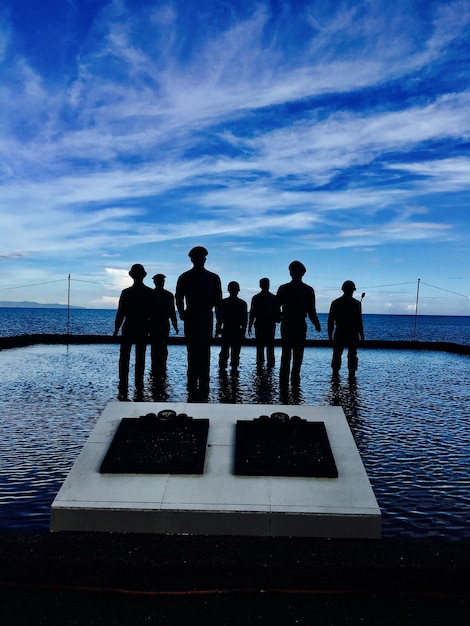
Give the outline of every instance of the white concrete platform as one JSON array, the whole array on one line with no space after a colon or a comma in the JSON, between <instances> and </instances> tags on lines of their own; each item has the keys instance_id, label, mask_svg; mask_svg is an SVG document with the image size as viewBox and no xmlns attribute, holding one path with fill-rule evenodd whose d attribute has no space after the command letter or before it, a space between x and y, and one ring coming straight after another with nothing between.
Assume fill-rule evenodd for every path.
<instances>
[{"instance_id":1,"label":"white concrete platform","mask_svg":"<svg viewBox=\"0 0 470 626\"><path fill-rule=\"evenodd\" d=\"M51 531L94 531L184 534L376 538L381 537L381 513L342 409L331 406L304 406L174 403L129 403L111 402L106 407L55 499L51 508ZM204 474L199 475L149 474L100 474L99 468L122 417L135 417L170 408L193 417L210 419ZM280 411L314 421L324 421L338 471L338 478L258 477L233 475L235 432L237 420L250 419Z\"/></svg>"}]
</instances>

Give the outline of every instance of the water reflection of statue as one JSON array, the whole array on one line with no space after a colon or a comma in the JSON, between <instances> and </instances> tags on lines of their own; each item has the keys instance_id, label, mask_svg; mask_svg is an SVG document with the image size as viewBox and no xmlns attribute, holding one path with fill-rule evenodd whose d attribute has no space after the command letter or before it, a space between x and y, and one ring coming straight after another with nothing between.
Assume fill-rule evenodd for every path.
<instances>
[{"instance_id":1,"label":"water reflection of statue","mask_svg":"<svg viewBox=\"0 0 470 626\"><path fill-rule=\"evenodd\" d=\"M153 301L150 331L152 373L154 381L165 376L167 363L168 351L168 339L170 331L170 321L176 333L179 332L176 314L174 297L172 293L164 288L166 275L161 274L157 274L153 276L155 288L153 291Z\"/></svg>"},{"instance_id":2,"label":"water reflection of statue","mask_svg":"<svg viewBox=\"0 0 470 626\"><path fill-rule=\"evenodd\" d=\"M143 395L144 383L145 356L149 330L149 320L151 315L152 299L153 290L142 283L147 273L141 264L134 264L130 269L129 274L134 282L132 286L122 291L119 302L115 320L115 327L113 336L117 336L122 325L122 335L119 362L119 400L126 400L128 396L128 383L130 356L132 345L135 344L135 369L134 380L136 399L141 399Z\"/></svg>"},{"instance_id":3,"label":"water reflection of statue","mask_svg":"<svg viewBox=\"0 0 470 626\"><path fill-rule=\"evenodd\" d=\"M219 276L207 270L204 266L208 252L204 247L199 246L192 249L188 254L193 264L193 268L185 272L178 278L175 295L177 308L181 319L183 320L187 349L188 367L187 371L188 381L188 390L191 395L207 396L209 391L210 353L210 346L213 330L213 310L218 308L222 297L221 282Z\"/></svg>"},{"instance_id":4,"label":"water reflection of statue","mask_svg":"<svg viewBox=\"0 0 470 626\"><path fill-rule=\"evenodd\" d=\"M342 286L343 296L335 300L331 304L328 319L328 336L330 341L333 341L333 354L331 366L333 371L333 376L337 377L341 366L342 356L344 348L348 349L347 361L350 378L355 376L358 363L357 352L358 341L364 341L364 335L361 302L352 297L356 288L353 281L347 279Z\"/></svg>"},{"instance_id":5,"label":"water reflection of statue","mask_svg":"<svg viewBox=\"0 0 470 626\"><path fill-rule=\"evenodd\" d=\"M222 300L219 309L217 319L217 335L221 335L222 339L222 344L219 359L219 366L222 370L226 369L229 356L230 354L230 364L233 371L237 370L239 365L241 348L243 340L245 336L247 325L247 303L238 297L240 289L238 282L233 281L228 284L229 297Z\"/></svg>"},{"instance_id":6,"label":"water reflection of statue","mask_svg":"<svg viewBox=\"0 0 470 626\"><path fill-rule=\"evenodd\" d=\"M280 286L276 295L277 303L281 311L281 343L282 347L280 371L280 380L281 386L285 386L289 379L290 365L292 360L291 382L296 386L300 381L300 371L303 359L307 328L306 320L307 315L317 331L320 332L321 328L316 312L315 301L315 293L313 288L303 282L302 278L307 270L300 261L294 261L288 266L292 281Z\"/></svg>"},{"instance_id":7,"label":"water reflection of statue","mask_svg":"<svg viewBox=\"0 0 470 626\"><path fill-rule=\"evenodd\" d=\"M279 310L276 301L276 296L269 291L270 286L270 282L268 278L262 278L259 282L261 291L253 296L251 303L248 330L249 335L251 335L253 324L255 329L256 357L256 362L258 367L262 366L264 362L264 351L266 347L266 359L268 367L273 367L275 363L274 344L276 324L279 320Z\"/></svg>"}]
</instances>

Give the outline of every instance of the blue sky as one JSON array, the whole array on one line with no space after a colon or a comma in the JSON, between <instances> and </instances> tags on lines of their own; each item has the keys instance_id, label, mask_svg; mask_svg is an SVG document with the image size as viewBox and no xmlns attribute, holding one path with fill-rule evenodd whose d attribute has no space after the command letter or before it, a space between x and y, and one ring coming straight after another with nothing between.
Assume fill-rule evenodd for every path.
<instances>
[{"instance_id":1,"label":"blue sky","mask_svg":"<svg viewBox=\"0 0 470 626\"><path fill-rule=\"evenodd\" d=\"M308 267L304 280L316 289L318 312L326 312L346 278L367 294L363 304L365 313L414 313L417 281L421 277L419 313L470 315L469 208L470 186L470 1L397 0L247 1L164 2L156 0L3 0L0 10L0 211L0 300L67 302L67 275L71 275L71 304L96 308L115 308L120 291L131 283L127 273L132 263L143 262L150 276L163 271L167 288L173 291L179 274L190 267L187 253L194 244L208 247L207 267L221 275L224 291L230 280L239 280L242 297L250 301L262 276L269 276L273 292L289 278L287 264L298 258Z\"/></svg>"}]
</instances>

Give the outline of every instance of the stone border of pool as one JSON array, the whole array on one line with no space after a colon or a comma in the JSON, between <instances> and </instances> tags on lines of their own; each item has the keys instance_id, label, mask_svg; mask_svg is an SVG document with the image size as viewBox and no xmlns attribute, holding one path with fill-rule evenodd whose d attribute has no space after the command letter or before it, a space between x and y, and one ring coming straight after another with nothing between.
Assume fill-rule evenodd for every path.
<instances>
[{"instance_id":1,"label":"stone border of pool","mask_svg":"<svg viewBox=\"0 0 470 626\"><path fill-rule=\"evenodd\" d=\"M104 335L44 334L27 334L9 337L0 337L0 350L43 344L49 345L62 344L120 344L120 338ZM360 349L384 349L432 351L440 351L470 356L470 346L451 342L407 341L367 340L360 344ZM331 347L331 343L327 340L306 340L306 347ZM168 345L185 345L185 337L169 337ZM242 345L255 346L255 339L246 338ZM213 339L212 345L220 345L220 339ZM281 346L280 339L275 339L275 345Z\"/></svg>"},{"instance_id":2,"label":"stone border of pool","mask_svg":"<svg viewBox=\"0 0 470 626\"><path fill-rule=\"evenodd\" d=\"M448 623L454 626L467 623L470 600L468 581L470 566L470 542L389 542L381 540L341 540L301 538L174 536L96 533L0 533L0 605L7 624L148 624L154 618L161 624L312 624L360 623L365 624L435 624Z\"/></svg>"}]
</instances>

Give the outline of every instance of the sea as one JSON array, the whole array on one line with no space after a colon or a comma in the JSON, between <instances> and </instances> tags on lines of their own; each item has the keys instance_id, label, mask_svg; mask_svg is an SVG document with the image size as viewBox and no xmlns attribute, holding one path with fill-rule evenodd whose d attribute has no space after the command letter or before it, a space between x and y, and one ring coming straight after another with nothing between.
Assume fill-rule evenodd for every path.
<instances>
[{"instance_id":1,"label":"sea","mask_svg":"<svg viewBox=\"0 0 470 626\"><path fill-rule=\"evenodd\" d=\"M211 349L210 403L291 405L293 415L297 404L342 406L382 513L382 535L384 539L470 541L470 417L469 356L440 350L360 349L356 381L350 381L342 371L338 380L331 378L331 347L306 348L299 387L283 394L278 386L280 348L276 348L276 364L273 370L257 370L255 347L242 346L239 372L222 374L217 367L218 348ZM40 345L0 350L0 531L48 531L51 504L106 405L117 397L119 344L115 343ZM114 310L0 308L0 337L37 334L111 335L114 327ZM468 346L470 338L470 317L363 315L366 339L457 343ZM156 398L147 362L145 400L172 403L187 401L185 345L170 345L167 380ZM311 338L326 339L326 315L319 315L323 331L308 330Z\"/></svg>"},{"instance_id":2,"label":"sea","mask_svg":"<svg viewBox=\"0 0 470 626\"><path fill-rule=\"evenodd\" d=\"M116 311L111 309L90 309L0 308L0 337L15 336L27 334L62 334L69 333L75 335L112 335ZM393 315L363 314L366 339L373 340L400 341L428 341L449 342L470 346L470 316ZM308 320L308 339L327 339L327 314L319 313L319 317L322 329L318 334ZM170 333L174 334L173 328Z\"/></svg>"}]
</instances>

